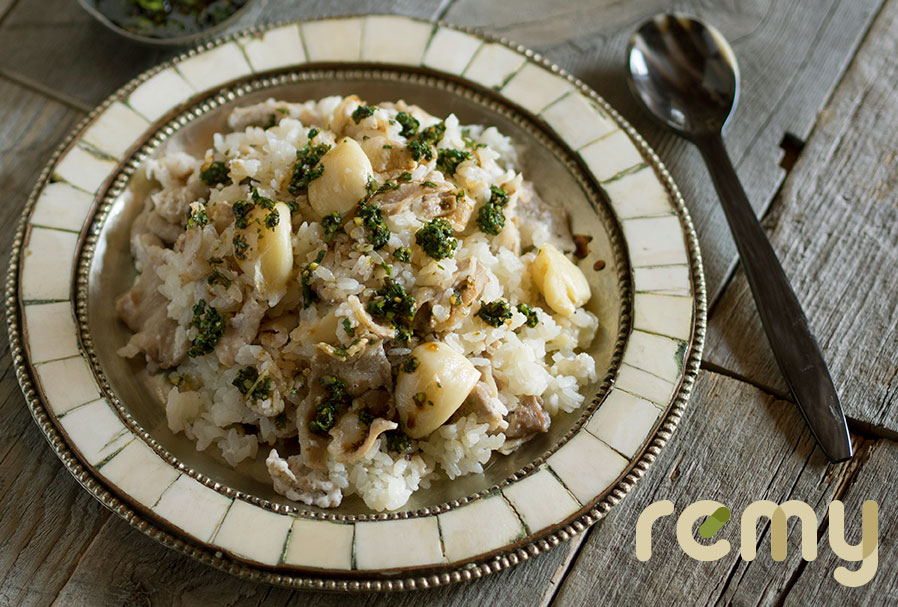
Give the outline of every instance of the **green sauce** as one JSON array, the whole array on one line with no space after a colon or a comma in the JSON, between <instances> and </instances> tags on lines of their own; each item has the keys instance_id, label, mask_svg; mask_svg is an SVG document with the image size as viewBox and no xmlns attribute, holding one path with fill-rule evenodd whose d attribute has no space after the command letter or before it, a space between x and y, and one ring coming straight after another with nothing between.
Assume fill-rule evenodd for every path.
<instances>
[{"instance_id":1,"label":"green sauce","mask_svg":"<svg viewBox=\"0 0 898 607\"><path fill-rule=\"evenodd\" d=\"M126 31L140 36L164 39L194 34L215 26L228 18L245 4L248 0L97 0L97 9L114 23Z\"/></svg>"}]
</instances>

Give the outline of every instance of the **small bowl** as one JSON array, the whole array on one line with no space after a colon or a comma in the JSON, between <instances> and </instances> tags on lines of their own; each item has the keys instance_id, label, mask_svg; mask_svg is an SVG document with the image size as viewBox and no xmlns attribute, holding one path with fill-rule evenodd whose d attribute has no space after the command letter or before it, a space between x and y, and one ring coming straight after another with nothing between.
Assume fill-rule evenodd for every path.
<instances>
[{"instance_id":1,"label":"small bowl","mask_svg":"<svg viewBox=\"0 0 898 607\"><path fill-rule=\"evenodd\" d=\"M256 0L246 0L245 4L239 8L227 18L213 25L188 34L166 37L156 37L140 35L127 30L117 24L99 9L97 0L78 0L79 4L93 17L109 29L120 35L132 40L155 46L180 46L192 44L202 39L213 37L221 33L238 20ZM116 0L120 2L125 2L128 0Z\"/></svg>"}]
</instances>

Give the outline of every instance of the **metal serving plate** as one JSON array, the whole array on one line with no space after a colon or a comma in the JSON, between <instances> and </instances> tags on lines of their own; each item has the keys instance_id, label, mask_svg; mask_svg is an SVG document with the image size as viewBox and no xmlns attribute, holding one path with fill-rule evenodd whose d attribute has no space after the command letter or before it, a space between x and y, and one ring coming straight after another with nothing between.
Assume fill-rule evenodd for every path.
<instances>
[{"instance_id":1,"label":"metal serving plate","mask_svg":"<svg viewBox=\"0 0 898 607\"><path fill-rule=\"evenodd\" d=\"M18 376L36 421L71 472L98 499L147 534L198 559L238 575L296 587L387 590L432 586L479 576L515 564L568 538L603 516L646 470L679 420L698 367L705 323L705 293L696 239L683 203L667 172L638 135L594 92L528 51L444 25L391 16L371 16L301 22L254 30L210 43L142 75L118 91L80 125L52 159L29 200L14 247L7 287L8 317ZM583 409L554 418L550 431L506 457L494 456L482 474L441 481L417 492L399 512L375 513L354 495L336 509L324 510L292 502L270 489L262 448L256 461L233 468L210 452L197 452L189 439L167 428L163 394L142 363L115 355L131 334L115 317L114 301L134 280L127 234L147 185L139 167L145 159L178 149L201 155L232 109L269 98L298 101L355 93L369 102L405 99L440 117L454 112L462 124L492 124L515 141L526 177L546 200L569 211L574 233L592 236L587 257L580 262L593 292L588 308L600 318L600 331L590 350L597 362L598 384L588 387ZM63 329L64 339L54 338L46 328ZM389 544L402 541L403 557Z\"/></svg>"}]
</instances>

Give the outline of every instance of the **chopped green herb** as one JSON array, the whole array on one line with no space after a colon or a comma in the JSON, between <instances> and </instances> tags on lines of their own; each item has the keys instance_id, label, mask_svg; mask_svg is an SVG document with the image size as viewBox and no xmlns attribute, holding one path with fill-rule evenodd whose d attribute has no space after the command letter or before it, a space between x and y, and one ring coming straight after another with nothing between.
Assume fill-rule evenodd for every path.
<instances>
[{"instance_id":1,"label":"chopped green herb","mask_svg":"<svg viewBox=\"0 0 898 607\"><path fill-rule=\"evenodd\" d=\"M264 400L270 397L272 386L272 381L270 377L266 375L260 376L256 368L249 366L240 370L232 383L237 388L239 392L245 396L249 396L251 400Z\"/></svg>"},{"instance_id":2,"label":"chopped green herb","mask_svg":"<svg viewBox=\"0 0 898 607\"><path fill-rule=\"evenodd\" d=\"M401 174L400 175L397 179L400 181L408 182L412 180L412 176L411 172L406 171Z\"/></svg>"},{"instance_id":3,"label":"chopped green herb","mask_svg":"<svg viewBox=\"0 0 898 607\"><path fill-rule=\"evenodd\" d=\"M273 209L275 205L275 201L269 198L260 195L257 188L254 187L252 190L251 195L253 203L263 208L268 209Z\"/></svg>"},{"instance_id":4,"label":"chopped green herb","mask_svg":"<svg viewBox=\"0 0 898 607\"><path fill-rule=\"evenodd\" d=\"M402 247L395 249L392 253L393 258L401 262L406 262L406 263L411 261L411 252L410 248L406 247Z\"/></svg>"},{"instance_id":5,"label":"chopped green herb","mask_svg":"<svg viewBox=\"0 0 898 607\"><path fill-rule=\"evenodd\" d=\"M288 115L289 114L289 110L287 108L283 107L277 107L276 106L275 111L284 115Z\"/></svg>"},{"instance_id":6,"label":"chopped green herb","mask_svg":"<svg viewBox=\"0 0 898 607\"><path fill-rule=\"evenodd\" d=\"M466 148L475 149L488 147L483 143L476 143L470 135L470 129L463 129L461 138Z\"/></svg>"},{"instance_id":7,"label":"chopped green herb","mask_svg":"<svg viewBox=\"0 0 898 607\"><path fill-rule=\"evenodd\" d=\"M288 190L291 194L295 195L308 188L309 184L323 174L324 168L320 163L321 157L325 155L332 147L328 144L320 144L314 145L308 144L301 149L297 151L297 160L294 165Z\"/></svg>"},{"instance_id":8,"label":"chopped green herb","mask_svg":"<svg viewBox=\"0 0 898 607\"><path fill-rule=\"evenodd\" d=\"M490 186L491 195L489 201L480 207L476 221L479 228L483 233L494 235L498 235L504 227L506 219L504 215L504 208L508 202L508 195L505 190L496 186Z\"/></svg>"},{"instance_id":9,"label":"chopped green herb","mask_svg":"<svg viewBox=\"0 0 898 607\"><path fill-rule=\"evenodd\" d=\"M377 108L375 107L364 105L360 105L352 114L351 116L355 124L359 124L362 120L373 115L374 111Z\"/></svg>"},{"instance_id":10,"label":"chopped green herb","mask_svg":"<svg viewBox=\"0 0 898 607\"><path fill-rule=\"evenodd\" d=\"M265 218L265 223L266 227L270 229L274 229L278 225L279 221L279 214L276 210L272 210Z\"/></svg>"},{"instance_id":11,"label":"chopped green herb","mask_svg":"<svg viewBox=\"0 0 898 607\"><path fill-rule=\"evenodd\" d=\"M345 392L346 382L335 376L321 376L318 380L328 393L316 405L314 418L309 422L309 429L314 433L321 435L326 435L336 422L336 416L350 404L351 396Z\"/></svg>"},{"instance_id":12,"label":"chopped green herb","mask_svg":"<svg viewBox=\"0 0 898 607\"><path fill-rule=\"evenodd\" d=\"M420 125L419 121L409 114L405 112L401 112L396 115L396 120L402 127L400 135L404 137L409 138L417 134Z\"/></svg>"},{"instance_id":13,"label":"chopped green herb","mask_svg":"<svg viewBox=\"0 0 898 607\"><path fill-rule=\"evenodd\" d=\"M326 255L326 251L322 250L318 252L314 261L303 265L299 273L303 299L303 309L308 308L312 303L318 299L317 293L311 287L312 272L317 268Z\"/></svg>"},{"instance_id":14,"label":"chopped green herb","mask_svg":"<svg viewBox=\"0 0 898 607\"><path fill-rule=\"evenodd\" d=\"M251 202L240 200L233 203L232 209L235 219L235 225L237 228L244 229L247 227L247 217L249 213L255 205Z\"/></svg>"},{"instance_id":15,"label":"chopped green herb","mask_svg":"<svg viewBox=\"0 0 898 607\"><path fill-rule=\"evenodd\" d=\"M385 278L383 287L377 290L374 297L369 301L366 307L367 312L374 318L387 320L396 330L396 339L407 340L410 335L410 327L416 311L415 298L406 292L403 286L389 278Z\"/></svg>"},{"instance_id":16,"label":"chopped green herb","mask_svg":"<svg viewBox=\"0 0 898 607\"><path fill-rule=\"evenodd\" d=\"M517 310L523 314L526 318L526 326L531 328L535 327L539 324L539 320L536 311L532 309L529 305L523 303L517 304Z\"/></svg>"},{"instance_id":17,"label":"chopped green herb","mask_svg":"<svg viewBox=\"0 0 898 607\"><path fill-rule=\"evenodd\" d=\"M319 129L313 127L308 131L307 135L307 139L310 141L320 133Z\"/></svg>"},{"instance_id":18,"label":"chopped green herb","mask_svg":"<svg viewBox=\"0 0 898 607\"><path fill-rule=\"evenodd\" d=\"M416 232L415 239L417 244L431 257L436 260L452 257L458 245L458 242L453 235L451 224L445 218L436 218L429 221L420 229Z\"/></svg>"},{"instance_id":19,"label":"chopped green herb","mask_svg":"<svg viewBox=\"0 0 898 607\"><path fill-rule=\"evenodd\" d=\"M206 304L205 300L201 299L192 307L193 315L191 326L197 328L197 335L193 340L187 353L191 357L201 356L212 351L224 333L225 323L224 319L217 309Z\"/></svg>"},{"instance_id":20,"label":"chopped green herb","mask_svg":"<svg viewBox=\"0 0 898 607\"><path fill-rule=\"evenodd\" d=\"M448 148L438 150L438 156L436 168L448 176L454 176L456 172L458 165L471 157L470 152Z\"/></svg>"},{"instance_id":21,"label":"chopped green herb","mask_svg":"<svg viewBox=\"0 0 898 607\"><path fill-rule=\"evenodd\" d=\"M210 221L208 215L205 205L200 204L197 209L190 216L187 222L186 228L189 229L196 227L202 227L209 224Z\"/></svg>"},{"instance_id":22,"label":"chopped green herb","mask_svg":"<svg viewBox=\"0 0 898 607\"><path fill-rule=\"evenodd\" d=\"M432 188L436 188L437 186L434 182L428 181L424 181L423 184L424 186Z\"/></svg>"},{"instance_id":23,"label":"chopped green herb","mask_svg":"<svg viewBox=\"0 0 898 607\"><path fill-rule=\"evenodd\" d=\"M211 273L207 279L207 284L212 285L216 284L220 284L226 288L230 287L231 283L231 280L219 270L217 268L213 268Z\"/></svg>"},{"instance_id":24,"label":"chopped green herb","mask_svg":"<svg viewBox=\"0 0 898 607\"><path fill-rule=\"evenodd\" d=\"M381 147L384 149L392 149L393 147L393 146L389 144L385 144Z\"/></svg>"},{"instance_id":25,"label":"chopped green herb","mask_svg":"<svg viewBox=\"0 0 898 607\"><path fill-rule=\"evenodd\" d=\"M228 169L224 162L220 161L214 161L204 170L200 171L200 178L203 183L210 187L222 184L227 184L231 181L228 175Z\"/></svg>"},{"instance_id":26,"label":"chopped green herb","mask_svg":"<svg viewBox=\"0 0 898 607\"><path fill-rule=\"evenodd\" d=\"M321 221L321 223L325 231L325 241L330 242L335 237L337 233L342 227L342 217L339 212L335 212L324 217Z\"/></svg>"},{"instance_id":27,"label":"chopped green herb","mask_svg":"<svg viewBox=\"0 0 898 607\"><path fill-rule=\"evenodd\" d=\"M506 322L512 318L512 314L510 306L506 301L500 299L492 302L486 303L481 302L481 307L476 315L489 325L497 328L501 326Z\"/></svg>"},{"instance_id":28,"label":"chopped green herb","mask_svg":"<svg viewBox=\"0 0 898 607\"><path fill-rule=\"evenodd\" d=\"M359 207L357 217L361 218L366 229L366 241L373 245L374 250L378 250L386 246L390 236L390 232L383 219L381 211L377 206L363 203Z\"/></svg>"},{"instance_id":29,"label":"chopped green herb","mask_svg":"<svg viewBox=\"0 0 898 607\"><path fill-rule=\"evenodd\" d=\"M422 158L427 161L434 159L433 149L442 139L445 133L446 127L444 123L440 122L425 129L410 139L406 145L412 157L416 161L420 161Z\"/></svg>"},{"instance_id":30,"label":"chopped green herb","mask_svg":"<svg viewBox=\"0 0 898 607\"><path fill-rule=\"evenodd\" d=\"M409 437L399 429L395 429L383 433L383 434L388 451L399 453L404 453L411 450L411 441Z\"/></svg>"},{"instance_id":31,"label":"chopped green herb","mask_svg":"<svg viewBox=\"0 0 898 607\"><path fill-rule=\"evenodd\" d=\"M409 373L413 373L417 369L421 362L414 356L409 356L402 364L400 368L402 372Z\"/></svg>"},{"instance_id":32,"label":"chopped green herb","mask_svg":"<svg viewBox=\"0 0 898 607\"><path fill-rule=\"evenodd\" d=\"M233 237L233 241L234 255L237 259L244 260L247 258L247 253L249 246L245 238L242 235L238 234Z\"/></svg>"},{"instance_id":33,"label":"chopped green herb","mask_svg":"<svg viewBox=\"0 0 898 607\"><path fill-rule=\"evenodd\" d=\"M351 337L355 336L355 331L349 318L343 318L342 325L345 333Z\"/></svg>"},{"instance_id":34,"label":"chopped green herb","mask_svg":"<svg viewBox=\"0 0 898 607\"><path fill-rule=\"evenodd\" d=\"M366 409L360 409L357 414L359 422L364 425L369 426L374 421L375 417L373 413Z\"/></svg>"}]
</instances>

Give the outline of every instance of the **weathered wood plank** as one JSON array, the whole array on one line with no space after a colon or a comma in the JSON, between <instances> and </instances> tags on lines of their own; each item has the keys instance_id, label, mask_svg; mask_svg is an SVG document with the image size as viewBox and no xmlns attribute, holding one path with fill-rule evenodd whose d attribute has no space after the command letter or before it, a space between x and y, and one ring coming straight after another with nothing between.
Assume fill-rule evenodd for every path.
<instances>
[{"instance_id":1,"label":"weathered wood plank","mask_svg":"<svg viewBox=\"0 0 898 607\"><path fill-rule=\"evenodd\" d=\"M133 77L163 60L180 53L183 49L167 50L132 42L110 31L97 22L71 0L46 0L41 2L21 2L14 6L0 27L0 71L38 81L42 85L57 91L60 97L74 99L76 103L95 105ZM371 0L335 3L322 0L295 2L288 0L257 2L230 30L238 30L256 23L312 16L374 12L396 12L424 18L432 17L441 4L439 0Z\"/></svg>"},{"instance_id":2,"label":"weathered wood plank","mask_svg":"<svg viewBox=\"0 0 898 607\"><path fill-rule=\"evenodd\" d=\"M767 207L784 179L779 144L787 132L806 139L819 111L828 98L882 0L755 0L735 2L707 2L691 0L675 4L678 11L694 14L716 25L732 43L742 69L742 97L727 134L726 143L751 201L760 215ZM633 99L625 80L625 49L629 36L643 20L658 12L671 10L670 3L660 0L632 2L581 0L554 3L550 12L540 0L517 1L512 11L507 4L457 0L445 15L448 21L480 27L534 48L586 82L621 112L660 154L682 191L699 233L711 301L715 299L736 261L736 251L712 185L698 153L691 146L655 125Z\"/></svg>"},{"instance_id":3,"label":"weathered wood plank","mask_svg":"<svg viewBox=\"0 0 898 607\"><path fill-rule=\"evenodd\" d=\"M748 563L739 556L739 516L748 504L765 498L780 503L792 499L803 500L816 510L819 520L848 465L829 466L794 407L742 382L709 372L702 372L696 385L696 390L678 431L637 487L589 536L557 595L556 605L616 604L661 605L694 604L773 604L801 562L795 525L790 526L789 554L784 562L771 561L768 520L763 519L757 559ZM732 552L716 562L697 562L683 553L675 538L676 518L688 504L705 499L717 500L732 510L732 519L714 539L729 540ZM658 521L654 527L651 561L642 563L635 557L635 530L638 517L651 502L669 499L675 504L675 515Z\"/></svg>"},{"instance_id":4,"label":"weathered wood plank","mask_svg":"<svg viewBox=\"0 0 898 607\"><path fill-rule=\"evenodd\" d=\"M836 556L830 548L828 531L820 540L818 548L818 559L808 564L784 598L784 605L793 606L828 604L861 605L892 605L898 603L898 585L895 580L898 575L898 561L894 558L898 551L898 514L894 507L894 488L898 480L898 444L883 439L874 444L869 460L861 467L857 476L840 499L844 504L846 540L853 546L861 541L862 507L865 501L872 500L878 503L879 510L878 533L878 568L873 578L863 586L852 588L845 587L833 578L835 567L846 567L853 571L858 569L858 564L844 561Z\"/></svg>"},{"instance_id":5,"label":"weathered wood plank","mask_svg":"<svg viewBox=\"0 0 898 607\"><path fill-rule=\"evenodd\" d=\"M882 12L796 164L765 224L824 352L847 415L875 428L898 431L898 286L898 184L898 155L895 151L898 125L895 120L898 104L898 3L890 2ZM786 389L774 361L741 270L712 312L705 358L714 364L786 394Z\"/></svg>"},{"instance_id":6,"label":"weathered wood plank","mask_svg":"<svg viewBox=\"0 0 898 607\"><path fill-rule=\"evenodd\" d=\"M81 489L59 462L33 423L12 369L5 331L0 346L0 447L0 578L0 604L47 604L74 568L78 558L109 514ZM81 114L0 79L0 199L0 240L3 244L0 265L6 269L10 242L27 195L41 167L62 134Z\"/></svg>"},{"instance_id":7,"label":"weathered wood plank","mask_svg":"<svg viewBox=\"0 0 898 607\"><path fill-rule=\"evenodd\" d=\"M551 591L560 571L566 564L566 557L579 544L576 540L548 553L530 560L511 570L490 576L483 580L426 591L396 594L328 594L292 591L243 580L210 568L155 543L113 516L97 535L95 540L82 557L74 573L56 597L55 604L60 606L89 604L104 605L152 604L174 607L247 605L306 605L310 607L381 605L400 607L420 605L423 600L430 605L463 606L475 604L516 605L537 604L541 595Z\"/></svg>"}]
</instances>

